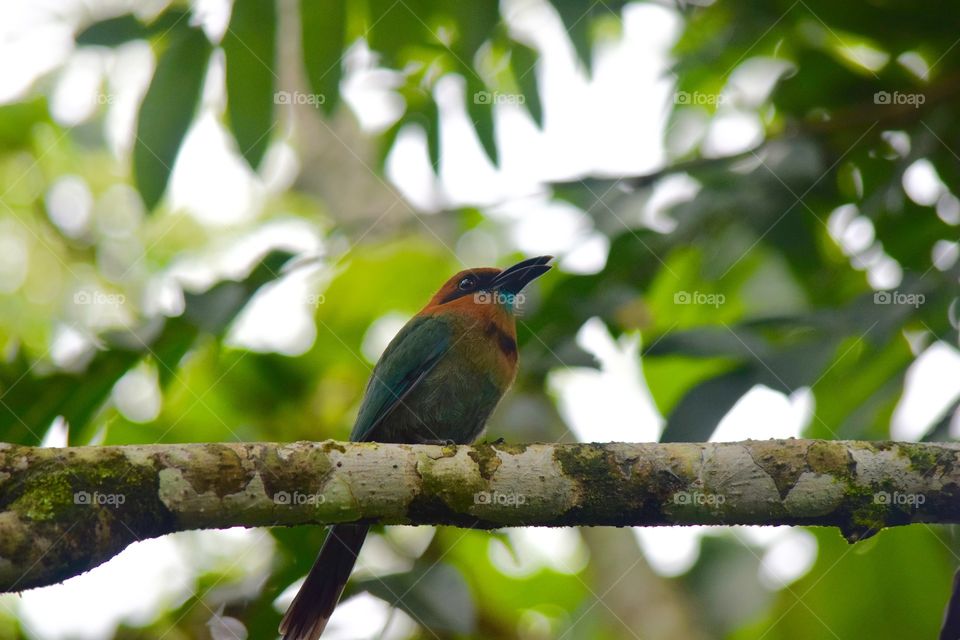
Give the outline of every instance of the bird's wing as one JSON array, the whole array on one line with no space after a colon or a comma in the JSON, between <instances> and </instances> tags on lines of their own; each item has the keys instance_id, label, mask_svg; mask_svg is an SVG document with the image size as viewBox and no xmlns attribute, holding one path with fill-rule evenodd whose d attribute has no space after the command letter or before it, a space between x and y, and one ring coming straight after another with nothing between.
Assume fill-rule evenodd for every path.
<instances>
[{"instance_id":1,"label":"bird's wing","mask_svg":"<svg viewBox=\"0 0 960 640\"><path fill-rule=\"evenodd\" d=\"M447 322L437 316L421 316L413 319L405 325L388 346L375 367L365 393L358 416L350 437L351 441L363 441L375 439L377 425L397 407L437 364L452 344L452 330Z\"/></svg>"}]
</instances>

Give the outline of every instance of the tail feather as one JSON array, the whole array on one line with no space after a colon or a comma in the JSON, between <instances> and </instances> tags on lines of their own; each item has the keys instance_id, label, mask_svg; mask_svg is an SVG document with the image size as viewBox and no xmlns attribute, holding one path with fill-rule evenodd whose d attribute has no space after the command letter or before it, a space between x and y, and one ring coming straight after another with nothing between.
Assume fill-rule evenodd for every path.
<instances>
[{"instance_id":1,"label":"tail feather","mask_svg":"<svg viewBox=\"0 0 960 640\"><path fill-rule=\"evenodd\" d=\"M317 640L321 635L339 600L369 529L366 525L337 525L332 527L304 583L288 609L279 627L283 640Z\"/></svg>"}]
</instances>

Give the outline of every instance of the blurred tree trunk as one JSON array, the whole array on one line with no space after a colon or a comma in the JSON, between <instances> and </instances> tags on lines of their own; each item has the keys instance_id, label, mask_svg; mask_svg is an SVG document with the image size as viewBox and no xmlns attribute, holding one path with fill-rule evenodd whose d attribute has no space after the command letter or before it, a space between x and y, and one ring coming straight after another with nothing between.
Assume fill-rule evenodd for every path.
<instances>
[{"instance_id":1,"label":"blurred tree trunk","mask_svg":"<svg viewBox=\"0 0 960 640\"><path fill-rule=\"evenodd\" d=\"M341 105L329 119L317 105L293 102L289 111L290 143L296 147L300 164L296 189L314 195L327 204L330 213L336 220L352 229L359 228L358 235L364 233L375 222L380 229L372 231L376 237L409 216L409 205L378 171L378 144L375 138L363 132L351 111ZM312 94L303 66L303 56L310 53L301 51L301 35L298 0L284 0L279 3L280 38L279 45L280 86L288 91Z\"/></svg>"},{"instance_id":2,"label":"blurred tree trunk","mask_svg":"<svg viewBox=\"0 0 960 640\"><path fill-rule=\"evenodd\" d=\"M632 532L622 528L584 527L580 532L590 552L590 570L593 576L591 587L601 615L605 615L612 631L620 633L621 637L633 637L621 632L625 626L637 637L647 640L705 640L710 637L699 625L692 603L678 583L664 578L655 573L648 564Z\"/></svg>"}]
</instances>

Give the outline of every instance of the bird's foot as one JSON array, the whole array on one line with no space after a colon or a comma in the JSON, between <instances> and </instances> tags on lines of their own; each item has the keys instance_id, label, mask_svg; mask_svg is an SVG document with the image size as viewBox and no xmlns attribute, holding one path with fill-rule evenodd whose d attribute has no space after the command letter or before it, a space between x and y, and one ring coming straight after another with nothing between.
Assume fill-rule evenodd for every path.
<instances>
[{"instance_id":1,"label":"bird's foot","mask_svg":"<svg viewBox=\"0 0 960 640\"><path fill-rule=\"evenodd\" d=\"M457 443L450 439L424 439L419 442L419 444L431 445L446 446L454 445Z\"/></svg>"}]
</instances>

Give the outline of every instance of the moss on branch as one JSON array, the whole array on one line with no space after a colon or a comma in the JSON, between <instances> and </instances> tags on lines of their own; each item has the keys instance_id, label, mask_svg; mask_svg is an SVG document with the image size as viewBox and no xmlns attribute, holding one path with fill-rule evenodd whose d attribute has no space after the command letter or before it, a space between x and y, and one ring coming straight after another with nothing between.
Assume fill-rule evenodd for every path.
<instances>
[{"instance_id":1,"label":"moss on branch","mask_svg":"<svg viewBox=\"0 0 960 640\"><path fill-rule=\"evenodd\" d=\"M837 526L851 543L886 527L917 522L960 523L959 445L795 440L722 443L424 446L334 442L281 444L233 443L42 449L0 444L0 591L14 591L54 583L99 565L135 540L186 529L360 522L394 524L441 524L480 528L527 526L787 524Z\"/></svg>"}]
</instances>

